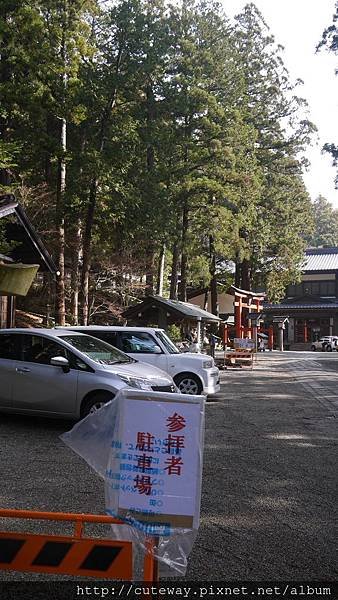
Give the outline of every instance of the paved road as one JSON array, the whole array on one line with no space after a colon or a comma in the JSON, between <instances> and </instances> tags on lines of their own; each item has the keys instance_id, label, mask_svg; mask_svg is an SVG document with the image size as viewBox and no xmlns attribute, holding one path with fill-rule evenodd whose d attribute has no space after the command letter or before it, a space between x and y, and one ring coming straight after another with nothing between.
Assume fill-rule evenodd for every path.
<instances>
[{"instance_id":1,"label":"paved road","mask_svg":"<svg viewBox=\"0 0 338 600\"><path fill-rule=\"evenodd\" d=\"M337 579L337 553L335 529L337 518L335 514L337 483L337 407L338 355L315 353L266 353L260 354L254 370L227 370L223 375L222 395L218 403L208 405L204 481L202 511L202 528L190 562L190 576L194 578L248 580L269 579Z\"/></svg>"},{"instance_id":2,"label":"paved road","mask_svg":"<svg viewBox=\"0 0 338 600\"><path fill-rule=\"evenodd\" d=\"M222 391L215 400L207 403L206 434L201 527L189 564L187 579L199 581L224 580L336 580L337 575L335 526L338 520L335 514L337 483L337 408L338 354L266 353L260 355L254 370L230 369L222 373ZM78 512L104 512L103 483L88 467L59 440L59 434L72 426L66 422L1 415L0 420L0 506ZM39 576L0 572L0 582L13 579L32 580Z\"/></svg>"}]
</instances>

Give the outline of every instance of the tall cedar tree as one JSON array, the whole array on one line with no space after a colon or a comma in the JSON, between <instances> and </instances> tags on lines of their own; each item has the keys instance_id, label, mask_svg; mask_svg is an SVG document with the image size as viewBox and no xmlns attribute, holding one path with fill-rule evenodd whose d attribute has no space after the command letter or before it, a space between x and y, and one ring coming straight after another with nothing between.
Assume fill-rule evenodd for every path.
<instances>
[{"instance_id":1,"label":"tall cedar tree","mask_svg":"<svg viewBox=\"0 0 338 600\"><path fill-rule=\"evenodd\" d=\"M153 292L155 284L169 293L164 272L170 279L170 296L186 299L190 285L209 286L212 292L212 311L217 312L217 284L229 259L237 262L238 283L247 287L256 283L267 284L271 297L278 298L285 283L295 276L309 214L309 201L301 180L301 165L298 157L312 127L298 116L304 105L295 95L277 49L257 11L250 4L232 27L217 2L187 0L170 5L164 0L123 0L97 5L94 0L32 0L29 5L21 0L5 0L1 5L0 93L2 99L0 117L0 164L4 189L16 189L42 230L49 234L49 242L69 276L59 288L57 319L88 322L93 314L127 304L143 291ZM78 309L79 294L82 300L81 316Z\"/></svg>"},{"instance_id":2,"label":"tall cedar tree","mask_svg":"<svg viewBox=\"0 0 338 600\"><path fill-rule=\"evenodd\" d=\"M335 4L335 11L332 18L332 24L328 28L324 30L321 40L317 47L317 51L321 50L322 48L326 48L328 51L333 52L336 56L338 53L338 1ZM338 167L338 147L337 143L326 143L322 149L332 155L333 162L333 166ZM335 180L336 187L338 187L338 175L337 173ZM338 73L338 67L336 70L336 76Z\"/></svg>"},{"instance_id":3,"label":"tall cedar tree","mask_svg":"<svg viewBox=\"0 0 338 600\"><path fill-rule=\"evenodd\" d=\"M298 272L305 245L305 236L311 226L311 204L302 179L302 164L299 156L309 141L309 137L315 128L304 116L305 101L294 94L296 85L291 82L282 60L280 47L276 46L274 39L269 33L261 15L253 4L249 4L236 19L235 35L242 68L245 76L246 92L242 108L247 122L253 127L256 133L256 157L263 176L263 183L259 201L256 207L256 218L243 227L243 252L237 261L237 284L250 289L253 282L264 284L271 299L277 300L282 296L286 284L294 278Z\"/></svg>"}]
</instances>

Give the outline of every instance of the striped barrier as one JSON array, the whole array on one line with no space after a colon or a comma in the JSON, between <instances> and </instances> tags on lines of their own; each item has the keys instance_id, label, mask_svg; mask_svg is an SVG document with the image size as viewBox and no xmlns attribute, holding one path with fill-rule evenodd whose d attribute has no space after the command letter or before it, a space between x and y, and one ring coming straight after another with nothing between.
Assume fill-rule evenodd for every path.
<instances>
[{"instance_id":1,"label":"striped barrier","mask_svg":"<svg viewBox=\"0 0 338 600\"><path fill-rule=\"evenodd\" d=\"M132 542L86 537L84 533L84 523L124 524L119 520L103 515L93 515L28 511L5 509L0 509L0 518L24 519L73 522L75 526L74 534L69 536L47 535L27 533L5 532L0 532L0 570L36 572L42 572L56 574L66 574L114 579L131 580L133 576L133 557ZM158 580L158 567L154 554L155 540L149 537L144 560L144 581L154 582Z\"/></svg>"}]
</instances>

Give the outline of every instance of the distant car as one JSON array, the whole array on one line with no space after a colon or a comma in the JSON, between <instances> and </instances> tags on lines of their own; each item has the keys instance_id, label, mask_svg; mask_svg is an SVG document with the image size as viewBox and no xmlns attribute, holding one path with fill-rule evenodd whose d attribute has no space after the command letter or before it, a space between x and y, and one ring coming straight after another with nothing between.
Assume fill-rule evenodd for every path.
<instances>
[{"instance_id":1,"label":"distant car","mask_svg":"<svg viewBox=\"0 0 338 600\"><path fill-rule=\"evenodd\" d=\"M329 352L336 351L338 350L338 337L334 336L331 336L327 342L326 342L324 347L325 351Z\"/></svg>"},{"instance_id":2,"label":"distant car","mask_svg":"<svg viewBox=\"0 0 338 600\"><path fill-rule=\"evenodd\" d=\"M338 350L338 337L336 336L324 336L317 340L311 343L311 350L314 351L319 350L324 351L328 351L330 352L334 350Z\"/></svg>"},{"instance_id":3,"label":"distant car","mask_svg":"<svg viewBox=\"0 0 338 600\"><path fill-rule=\"evenodd\" d=\"M71 330L89 334L107 342L134 358L158 367L172 376L174 381L181 393L197 395L201 394L212 395L220 391L220 381L219 370L215 365L213 358L206 354L185 352L181 353L163 329L146 327L112 326L94 326L79 326L66 328L66 332Z\"/></svg>"},{"instance_id":4,"label":"distant car","mask_svg":"<svg viewBox=\"0 0 338 600\"><path fill-rule=\"evenodd\" d=\"M82 418L98 409L112 398L123 387L176 393L177 389L170 375L157 368L134 360L119 350L96 338L71 331L44 329L9 329L0 331L0 411L74 418Z\"/></svg>"}]
</instances>

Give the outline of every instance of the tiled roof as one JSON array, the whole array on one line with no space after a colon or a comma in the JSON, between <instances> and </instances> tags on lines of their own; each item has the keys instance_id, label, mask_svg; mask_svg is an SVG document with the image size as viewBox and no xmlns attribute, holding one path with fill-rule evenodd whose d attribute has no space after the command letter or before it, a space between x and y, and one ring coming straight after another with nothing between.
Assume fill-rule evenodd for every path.
<instances>
[{"instance_id":1,"label":"tiled roof","mask_svg":"<svg viewBox=\"0 0 338 600\"><path fill-rule=\"evenodd\" d=\"M338 301L335 302L329 302L323 303L325 302L311 303L289 303L273 304L269 304L263 305L263 312L273 310L282 310L280 311L299 309L329 309L333 308L338 309Z\"/></svg>"},{"instance_id":2,"label":"tiled roof","mask_svg":"<svg viewBox=\"0 0 338 600\"><path fill-rule=\"evenodd\" d=\"M310 249L306 251L305 262L303 267L303 271L308 272L331 270L338 270L338 248L318 248L314 249Z\"/></svg>"},{"instance_id":3,"label":"tiled roof","mask_svg":"<svg viewBox=\"0 0 338 600\"><path fill-rule=\"evenodd\" d=\"M150 308L156 308L160 307L165 309L170 313L176 314L181 318L187 318L191 320L196 321L200 319L204 322L218 322L222 320L215 315L206 311L191 303L168 299L158 296L147 296L143 301L135 305L130 306L123 312L123 316L128 319L136 315L140 312L148 310Z\"/></svg>"},{"instance_id":4,"label":"tiled roof","mask_svg":"<svg viewBox=\"0 0 338 600\"><path fill-rule=\"evenodd\" d=\"M195 318L200 317L204 320L218 321L220 320L217 316L202 309L196 305L192 303L184 302L176 300L166 299L160 296L154 296L155 300L168 308L172 308L180 312L184 315Z\"/></svg>"}]
</instances>

